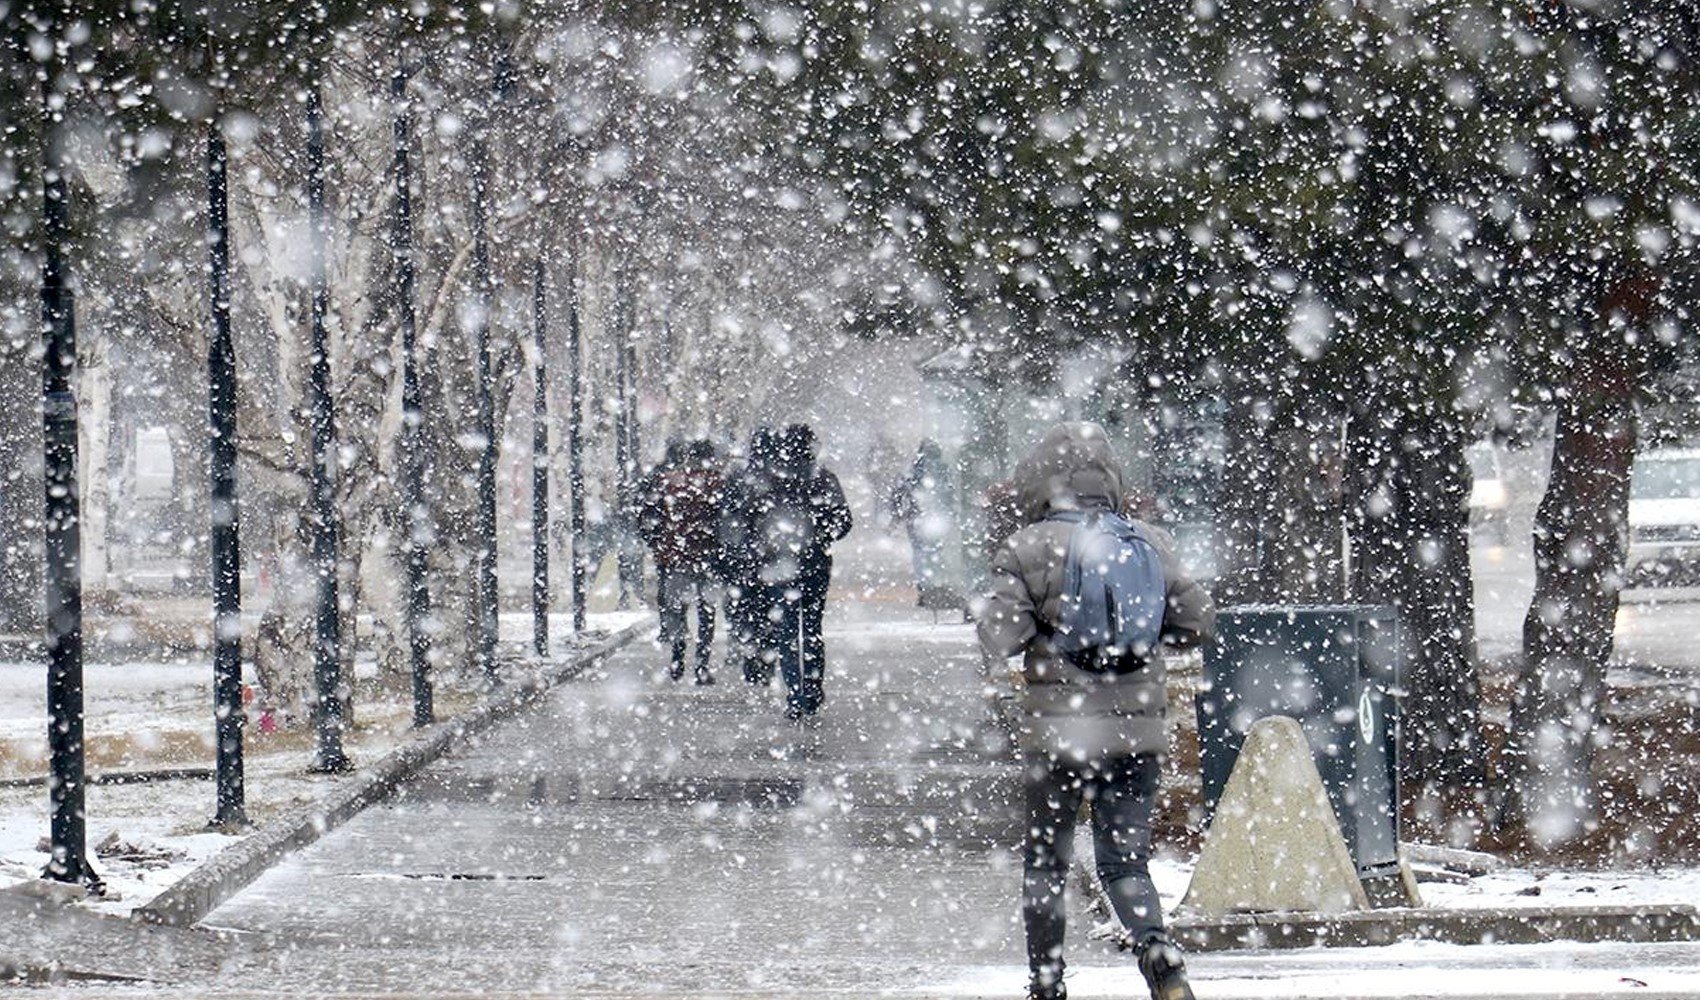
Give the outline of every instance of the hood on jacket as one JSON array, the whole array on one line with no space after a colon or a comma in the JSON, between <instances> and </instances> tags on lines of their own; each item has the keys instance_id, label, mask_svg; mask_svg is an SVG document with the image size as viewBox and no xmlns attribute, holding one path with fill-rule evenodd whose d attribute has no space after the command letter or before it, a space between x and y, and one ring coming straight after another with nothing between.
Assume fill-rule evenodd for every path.
<instances>
[{"instance_id":1,"label":"hood on jacket","mask_svg":"<svg viewBox=\"0 0 1700 1000\"><path fill-rule=\"evenodd\" d=\"M1053 511L1091 509L1121 510L1125 493L1123 473L1113 454L1106 431L1099 424L1090 422L1069 422L1053 426L1032 450L1017 464L1012 477L1023 519L1028 523L1040 521Z\"/></svg>"}]
</instances>

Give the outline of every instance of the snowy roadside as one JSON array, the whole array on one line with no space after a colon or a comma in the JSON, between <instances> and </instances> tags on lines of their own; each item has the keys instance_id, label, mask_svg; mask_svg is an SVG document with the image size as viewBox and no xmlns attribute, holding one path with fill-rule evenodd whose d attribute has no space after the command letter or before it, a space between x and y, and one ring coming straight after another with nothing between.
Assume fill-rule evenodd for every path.
<instances>
[{"instance_id":1,"label":"snowy roadside","mask_svg":"<svg viewBox=\"0 0 1700 1000\"><path fill-rule=\"evenodd\" d=\"M1440 909L1482 909L1691 904L1700 899L1700 867L1627 866L1594 871L1508 868L1474 876L1452 874L1447 882L1421 881L1419 889L1425 907ZM1152 874L1167 912L1173 913L1184 894L1193 870L1193 858L1159 857L1151 863Z\"/></svg>"},{"instance_id":2,"label":"snowy roadside","mask_svg":"<svg viewBox=\"0 0 1700 1000\"><path fill-rule=\"evenodd\" d=\"M88 847L109 894L87 903L94 910L125 916L171 886L200 864L243 837L207 829L214 809L214 783L204 776L114 784L91 783L86 795ZM202 662L88 663L85 722L90 776L168 770L205 773L213 764L210 667ZM36 879L47 863L48 806L46 786L35 781L47 771L43 683L38 663L0 663L0 815L0 889ZM245 758L247 812L256 825L316 799L350 777L307 774L312 755L312 733L304 728L266 733L251 725L247 731ZM376 679L376 663L364 658L356 662L357 680L364 686L346 747L358 767L374 760L411 738L411 705L406 696L366 683ZM438 687L438 716L452 717L474 704L480 696L473 679L441 678ZM614 631L647 617L648 611L593 614L588 624L593 631ZM530 633L529 615L502 615L503 639L517 643ZM556 636L570 637L570 622L558 615L552 622Z\"/></svg>"}]
</instances>

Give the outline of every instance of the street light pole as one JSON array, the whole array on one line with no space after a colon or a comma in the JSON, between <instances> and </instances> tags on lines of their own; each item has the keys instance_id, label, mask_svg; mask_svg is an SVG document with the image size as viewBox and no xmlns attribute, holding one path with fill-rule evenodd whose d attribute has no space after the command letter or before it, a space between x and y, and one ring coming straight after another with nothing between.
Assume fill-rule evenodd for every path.
<instances>
[{"instance_id":1,"label":"street light pole","mask_svg":"<svg viewBox=\"0 0 1700 1000\"><path fill-rule=\"evenodd\" d=\"M624 611L629 605L631 591L637 586L631 564L631 550L633 546L630 536L635 526L635 490L631 436L629 432L627 399L628 387L627 366L628 356L624 347L627 319L625 267L622 263L616 268L612 327L616 388L615 441L617 524L616 570L618 579L618 608Z\"/></svg>"},{"instance_id":2,"label":"street light pole","mask_svg":"<svg viewBox=\"0 0 1700 1000\"><path fill-rule=\"evenodd\" d=\"M637 494L643 474L643 455L641 442L638 397L638 356L636 348L636 312L635 293L631 289L628 275L625 318L618 344L623 356L624 387L621 395L626 411L626 429L628 472L628 483L631 493L631 501L634 505L643 502ZM634 590L641 595L644 581L644 546L632 545L631 572Z\"/></svg>"},{"instance_id":3,"label":"street light pole","mask_svg":"<svg viewBox=\"0 0 1700 1000\"><path fill-rule=\"evenodd\" d=\"M494 307L493 281L487 230L489 161L486 134L487 122L480 120L476 125L471 147L473 254L473 275L477 300L475 322L478 382L475 391L477 430L482 439L478 468L478 502L476 524L478 544L477 579L479 622L475 659L487 683L498 682L496 656L498 621L496 491L497 447L494 414L490 333L491 313Z\"/></svg>"},{"instance_id":4,"label":"street light pole","mask_svg":"<svg viewBox=\"0 0 1700 1000\"><path fill-rule=\"evenodd\" d=\"M535 390L532 458L533 470L533 638L535 654L540 658L549 655L548 619L550 602L549 567L549 438L545 319L545 260L540 252L535 261L533 310L535 351L534 376Z\"/></svg>"},{"instance_id":5,"label":"street light pole","mask_svg":"<svg viewBox=\"0 0 1700 1000\"><path fill-rule=\"evenodd\" d=\"M567 343L569 384L568 448L569 460L570 523L572 545L572 618L574 635L580 635L586 630L586 579L587 573L585 543L585 485L583 468L581 357L579 305L578 255L575 250L569 269L568 290L568 334Z\"/></svg>"},{"instance_id":6,"label":"street light pole","mask_svg":"<svg viewBox=\"0 0 1700 1000\"><path fill-rule=\"evenodd\" d=\"M317 580L314 659L317 700L317 755L312 770L333 773L348 771L353 767L343 748L344 725L340 657L341 640L337 574L339 521L336 506L336 468L335 429L330 387L330 350L327 330L328 290L324 193L325 170L321 96L316 82L308 87L306 109L311 285L311 328L312 350L307 388L310 414L311 446L309 489L309 510L312 562Z\"/></svg>"},{"instance_id":7,"label":"street light pole","mask_svg":"<svg viewBox=\"0 0 1700 1000\"><path fill-rule=\"evenodd\" d=\"M69 211L60 122L53 91L55 73L49 70L44 87L41 305L43 342L44 520L48 744L51 761L50 800L50 858L43 877L59 881L85 884L97 890L103 885L86 856L80 502L78 482L78 414L72 386L76 362L74 299L64 255L69 238Z\"/></svg>"},{"instance_id":8,"label":"street light pole","mask_svg":"<svg viewBox=\"0 0 1700 1000\"><path fill-rule=\"evenodd\" d=\"M214 622L214 699L216 747L216 807L213 826L229 828L245 826L244 749L241 663L240 514L237 487L237 377L230 321L229 280L229 234L227 196L227 149L216 118L207 125L207 158L209 285L211 328L208 344L210 527L210 541Z\"/></svg>"},{"instance_id":9,"label":"street light pole","mask_svg":"<svg viewBox=\"0 0 1700 1000\"><path fill-rule=\"evenodd\" d=\"M406 607L413 700L413 725L422 727L434 721L434 694L429 665L430 639L427 631L430 609L427 579L428 545L431 533L424 493L424 460L420 440L423 416L416 352L415 271L412 226L410 153L411 149L412 107L407 95L408 71L399 68L393 77L391 91L396 110L393 129L396 206L391 246L397 271L396 294L403 353L401 462L403 499L408 535L406 558Z\"/></svg>"}]
</instances>

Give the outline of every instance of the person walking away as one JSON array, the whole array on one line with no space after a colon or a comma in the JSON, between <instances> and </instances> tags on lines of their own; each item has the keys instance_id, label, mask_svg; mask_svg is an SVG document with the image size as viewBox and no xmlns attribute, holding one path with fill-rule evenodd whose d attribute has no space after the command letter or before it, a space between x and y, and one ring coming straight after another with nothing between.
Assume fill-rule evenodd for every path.
<instances>
[{"instance_id":1,"label":"person walking away","mask_svg":"<svg viewBox=\"0 0 1700 1000\"><path fill-rule=\"evenodd\" d=\"M893 487L889 502L893 520L903 525L909 538L920 607L936 610L961 606L960 596L947 583L945 564L948 543L955 530L955 489L941 448L934 440L923 439L909 472Z\"/></svg>"},{"instance_id":2,"label":"person walking away","mask_svg":"<svg viewBox=\"0 0 1700 1000\"><path fill-rule=\"evenodd\" d=\"M771 428L759 425L752 432L744 464L727 475L725 498L719 522L720 573L725 586L726 617L730 641L727 656L728 668L736 662L748 684L764 687L771 683L776 655L769 655L771 626L769 615L771 607L764 598L767 591L758 576L760 562L752 529L770 493L778 438Z\"/></svg>"},{"instance_id":3,"label":"person walking away","mask_svg":"<svg viewBox=\"0 0 1700 1000\"><path fill-rule=\"evenodd\" d=\"M1094 423L1068 423L1052 428L1014 470L1019 507L1025 522L992 558L989 589L976 613L978 636L987 653L1002 660L1021 653L1024 681L1017 734L1024 764L1027 819L1022 904L1030 970L1028 997L1039 1000L1065 999L1063 948L1065 921L1063 898L1079 806L1090 802L1097 869L1117 915L1130 934L1138 964L1156 1000L1191 1000L1182 952L1165 931L1160 902L1149 873L1153 814L1166 738L1166 683L1161 646L1195 646L1213 636L1215 613L1210 597L1182 569L1164 532L1120 516L1127 492L1104 430Z\"/></svg>"},{"instance_id":4,"label":"person walking away","mask_svg":"<svg viewBox=\"0 0 1700 1000\"><path fill-rule=\"evenodd\" d=\"M822 624L832 568L830 546L848 535L853 519L837 476L816 463L814 431L805 424L791 424L780 432L774 464L763 495L757 497L753 531L758 559L757 575L764 588L771 626L771 651L788 688L786 716L796 722L814 715L824 702L825 651Z\"/></svg>"},{"instance_id":5,"label":"person walking away","mask_svg":"<svg viewBox=\"0 0 1700 1000\"><path fill-rule=\"evenodd\" d=\"M669 446L668 459L643 482L639 523L645 543L650 547L659 575L658 600L661 638L671 646L670 678L677 680L683 676L687 659L689 610L694 606L696 614L695 678L698 685L712 685L711 657L715 626L716 580L719 549L718 520L725 487L710 441L699 440Z\"/></svg>"}]
</instances>

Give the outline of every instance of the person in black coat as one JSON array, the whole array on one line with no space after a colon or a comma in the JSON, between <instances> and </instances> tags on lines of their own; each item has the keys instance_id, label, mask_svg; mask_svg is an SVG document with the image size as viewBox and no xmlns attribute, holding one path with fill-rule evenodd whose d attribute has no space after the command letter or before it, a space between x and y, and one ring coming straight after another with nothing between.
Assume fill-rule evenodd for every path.
<instances>
[{"instance_id":1,"label":"person in black coat","mask_svg":"<svg viewBox=\"0 0 1700 1000\"><path fill-rule=\"evenodd\" d=\"M825 653L822 626L832 567L830 547L846 536L852 527L851 513L836 475L816 463L814 431L805 424L791 424L779 433L771 470L756 483L749 497L751 546L771 628L768 635L769 662L776 664L788 687L787 716L795 720L815 714L824 700Z\"/></svg>"},{"instance_id":2,"label":"person in black coat","mask_svg":"<svg viewBox=\"0 0 1700 1000\"><path fill-rule=\"evenodd\" d=\"M726 616L730 638L727 666L740 665L745 681L758 686L770 685L777 656L769 654L770 624L764 586L758 578L759 564L751 531L770 481L777 451L777 435L770 427L757 426L752 433L744 464L729 471L720 523L720 573L725 584Z\"/></svg>"}]
</instances>

